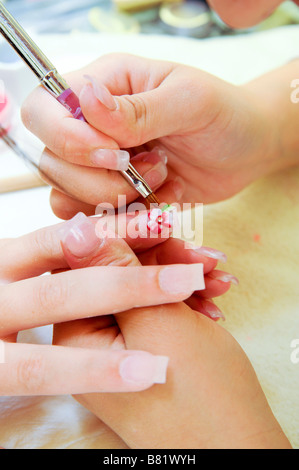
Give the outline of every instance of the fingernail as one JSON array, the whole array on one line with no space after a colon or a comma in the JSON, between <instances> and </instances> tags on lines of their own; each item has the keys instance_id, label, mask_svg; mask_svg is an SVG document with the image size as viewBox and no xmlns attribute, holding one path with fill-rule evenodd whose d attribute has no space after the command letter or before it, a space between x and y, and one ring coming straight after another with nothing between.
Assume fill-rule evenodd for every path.
<instances>
[{"instance_id":1,"label":"fingernail","mask_svg":"<svg viewBox=\"0 0 299 470\"><path fill-rule=\"evenodd\" d=\"M138 161L147 162L154 164L161 162L165 165L167 164L167 157L165 152L164 151L157 148L155 148L149 152L142 152L132 157L132 162Z\"/></svg>"},{"instance_id":2,"label":"fingernail","mask_svg":"<svg viewBox=\"0 0 299 470\"><path fill-rule=\"evenodd\" d=\"M79 258L83 258L90 255L96 248L100 246L100 240L96 235L95 228L94 224L82 213L78 213L74 218L69 221L65 223L64 227L60 231L60 238L63 244L75 257Z\"/></svg>"},{"instance_id":3,"label":"fingernail","mask_svg":"<svg viewBox=\"0 0 299 470\"><path fill-rule=\"evenodd\" d=\"M90 152L90 159L93 164L100 167L114 170L125 171L128 169L130 158L130 154L126 151L121 150L103 149L96 149Z\"/></svg>"},{"instance_id":4,"label":"fingernail","mask_svg":"<svg viewBox=\"0 0 299 470\"><path fill-rule=\"evenodd\" d=\"M157 153L165 165L167 164L168 158L166 152L162 149L158 147L154 147L151 152Z\"/></svg>"},{"instance_id":5,"label":"fingernail","mask_svg":"<svg viewBox=\"0 0 299 470\"><path fill-rule=\"evenodd\" d=\"M159 283L161 290L169 294L190 294L195 291L199 290L203 290L205 287L203 272L203 264L191 264L189 265L176 265L168 266L162 269L159 274Z\"/></svg>"},{"instance_id":6,"label":"fingernail","mask_svg":"<svg viewBox=\"0 0 299 470\"><path fill-rule=\"evenodd\" d=\"M208 275L210 278L221 281L227 283L231 283L238 286L239 282L238 278L228 273L219 272L215 271L213 271L208 274Z\"/></svg>"},{"instance_id":7,"label":"fingernail","mask_svg":"<svg viewBox=\"0 0 299 470\"><path fill-rule=\"evenodd\" d=\"M223 252L207 247L202 247L204 246L200 247L193 247L192 249L198 253L198 254L202 254L204 256L214 259L216 259L224 263L227 262L227 256Z\"/></svg>"},{"instance_id":8,"label":"fingernail","mask_svg":"<svg viewBox=\"0 0 299 470\"><path fill-rule=\"evenodd\" d=\"M108 89L103 85L98 82L96 78L89 75L84 75L84 78L88 80L91 83L95 97L108 109L112 111L116 110L118 106L118 103Z\"/></svg>"},{"instance_id":9,"label":"fingernail","mask_svg":"<svg viewBox=\"0 0 299 470\"><path fill-rule=\"evenodd\" d=\"M185 184L184 180L180 177L176 177L174 181L173 182L173 190L177 201L181 199L184 193L185 189Z\"/></svg>"},{"instance_id":10,"label":"fingernail","mask_svg":"<svg viewBox=\"0 0 299 470\"><path fill-rule=\"evenodd\" d=\"M144 178L151 188L155 188L162 184L165 180L167 176L168 172L167 171L167 167L161 162L159 162L147 172L143 175Z\"/></svg>"},{"instance_id":11,"label":"fingernail","mask_svg":"<svg viewBox=\"0 0 299 470\"><path fill-rule=\"evenodd\" d=\"M143 354L137 355L128 355L120 364L119 371L120 375L125 382L135 383L140 385L150 383L162 384L166 382L166 373L169 359L165 356L155 356L148 354Z\"/></svg>"},{"instance_id":12,"label":"fingernail","mask_svg":"<svg viewBox=\"0 0 299 470\"><path fill-rule=\"evenodd\" d=\"M200 309L201 313L216 321L220 319L225 320L225 317L221 310L211 301L207 300L202 300L201 303L202 305Z\"/></svg>"}]
</instances>

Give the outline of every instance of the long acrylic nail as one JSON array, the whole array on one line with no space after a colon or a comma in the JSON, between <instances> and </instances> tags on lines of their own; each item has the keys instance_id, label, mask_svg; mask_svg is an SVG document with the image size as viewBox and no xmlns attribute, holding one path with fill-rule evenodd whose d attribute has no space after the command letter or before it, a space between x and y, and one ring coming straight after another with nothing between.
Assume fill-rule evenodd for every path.
<instances>
[{"instance_id":1,"label":"long acrylic nail","mask_svg":"<svg viewBox=\"0 0 299 470\"><path fill-rule=\"evenodd\" d=\"M122 150L102 149L96 149L91 151L90 155L90 159L93 164L99 167L109 169L122 171L126 171L128 169L130 158L130 154L126 151Z\"/></svg>"},{"instance_id":2,"label":"long acrylic nail","mask_svg":"<svg viewBox=\"0 0 299 470\"><path fill-rule=\"evenodd\" d=\"M92 254L95 249L100 246L100 241L96 234L95 229L95 225L82 213L78 213L74 218L64 224L64 227L60 231L60 238L63 244L75 257L79 258L83 258Z\"/></svg>"},{"instance_id":3,"label":"long acrylic nail","mask_svg":"<svg viewBox=\"0 0 299 470\"><path fill-rule=\"evenodd\" d=\"M224 263L227 261L227 257L224 252L207 247L201 246L203 247L193 247L192 249L198 253L209 258L216 259Z\"/></svg>"},{"instance_id":4,"label":"long acrylic nail","mask_svg":"<svg viewBox=\"0 0 299 470\"><path fill-rule=\"evenodd\" d=\"M184 193L185 189L186 186L184 181L183 178L179 177L176 177L173 182L173 190L177 201L179 201L182 197Z\"/></svg>"},{"instance_id":5,"label":"long acrylic nail","mask_svg":"<svg viewBox=\"0 0 299 470\"><path fill-rule=\"evenodd\" d=\"M169 357L163 356L155 356L148 354L128 355L120 364L119 371L120 375L125 382L143 385L145 383L162 384L166 382L166 375Z\"/></svg>"},{"instance_id":6,"label":"long acrylic nail","mask_svg":"<svg viewBox=\"0 0 299 470\"><path fill-rule=\"evenodd\" d=\"M225 317L221 310L211 301L209 300L201 300L201 307L200 309L201 313L216 321L220 319L225 320Z\"/></svg>"},{"instance_id":7,"label":"long acrylic nail","mask_svg":"<svg viewBox=\"0 0 299 470\"><path fill-rule=\"evenodd\" d=\"M144 178L151 188L155 188L162 184L165 180L167 178L167 174L168 174L166 165L161 162L159 162L143 175Z\"/></svg>"},{"instance_id":8,"label":"long acrylic nail","mask_svg":"<svg viewBox=\"0 0 299 470\"><path fill-rule=\"evenodd\" d=\"M210 278L221 281L227 283L231 283L238 286L239 282L238 278L229 273L214 271L213 271L208 274L208 275Z\"/></svg>"},{"instance_id":9,"label":"long acrylic nail","mask_svg":"<svg viewBox=\"0 0 299 470\"><path fill-rule=\"evenodd\" d=\"M165 165L167 164L167 157L166 153L162 150L155 147L155 148L148 152L147 151L139 153L132 157L132 162L140 162L138 161L144 162L148 162L154 164L161 162Z\"/></svg>"},{"instance_id":10,"label":"long acrylic nail","mask_svg":"<svg viewBox=\"0 0 299 470\"><path fill-rule=\"evenodd\" d=\"M103 85L98 82L96 78L89 75L84 75L84 79L85 78L91 83L95 97L108 109L112 111L116 110L118 106L117 102L113 96L107 88Z\"/></svg>"},{"instance_id":11,"label":"long acrylic nail","mask_svg":"<svg viewBox=\"0 0 299 470\"><path fill-rule=\"evenodd\" d=\"M180 294L186 294L191 293L198 290L203 290L205 287L203 272L203 264L191 264L189 265L174 265L168 266L162 269L159 274L159 283L161 290L169 294L179 295Z\"/></svg>"}]
</instances>

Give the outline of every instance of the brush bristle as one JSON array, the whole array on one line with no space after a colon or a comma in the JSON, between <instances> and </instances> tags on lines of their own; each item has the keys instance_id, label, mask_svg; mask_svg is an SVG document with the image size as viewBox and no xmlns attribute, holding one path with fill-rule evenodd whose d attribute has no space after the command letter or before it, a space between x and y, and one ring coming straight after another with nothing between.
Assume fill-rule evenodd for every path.
<instances>
[{"instance_id":1,"label":"brush bristle","mask_svg":"<svg viewBox=\"0 0 299 470\"><path fill-rule=\"evenodd\" d=\"M146 197L146 200L149 205L151 204L155 204L159 205L160 203L159 199L157 197L154 193L151 193L150 195Z\"/></svg>"}]
</instances>

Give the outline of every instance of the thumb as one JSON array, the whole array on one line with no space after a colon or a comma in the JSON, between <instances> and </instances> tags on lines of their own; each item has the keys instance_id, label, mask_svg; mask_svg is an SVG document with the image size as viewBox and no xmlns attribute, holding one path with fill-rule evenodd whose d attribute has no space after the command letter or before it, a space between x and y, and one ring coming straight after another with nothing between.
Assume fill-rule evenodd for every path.
<instances>
[{"instance_id":1,"label":"thumb","mask_svg":"<svg viewBox=\"0 0 299 470\"><path fill-rule=\"evenodd\" d=\"M182 86L182 81L170 75L158 87L151 90L129 95L113 96L106 87L93 77L85 76L89 81L81 90L80 99L81 108L86 119L91 125L107 135L115 139L121 148L135 147L158 138L176 133L187 128L190 117L190 105L194 98L191 90Z\"/></svg>"}]
</instances>

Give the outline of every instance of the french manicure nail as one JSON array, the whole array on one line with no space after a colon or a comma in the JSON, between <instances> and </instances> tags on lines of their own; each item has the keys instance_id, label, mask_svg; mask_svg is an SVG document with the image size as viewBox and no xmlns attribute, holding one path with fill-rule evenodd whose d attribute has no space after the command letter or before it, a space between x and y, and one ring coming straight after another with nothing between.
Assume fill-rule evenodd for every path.
<instances>
[{"instance_id":1,"label":"french manicure nail","mask_svg":"<svg viewBox=\"0 0 299 470\"><path fill-rule=\"evenodd\" d=\"M157 187L164 182L166 178L168 173L167 171L167 167L161 162L159 162L143 175L144 178L149 185L150 187L155 188Z\"/></svg>"},{"instance_id":2,"label":"french manicure nail","mask_svg":"<svg viewBox=\"0 0 299 470\"><path fill-rule=\"evenodd\" d=\"M130 154L126 151L121 150L103 149L96 149L90 152L90 158L91 162L97 166L104 168L122 171L126 171L128 169L130 158Z\"/></svg>"},{"instance_id":3,"label":"french manicure nail","mask_svg":"<svg viewBox=\"0 0 299 470\"><path fill-rule=\"evenodd\" d=\"M227 283L231 283L238 286L239 282L238 278L228 273L213 271L209 273L209 277L213 279L221 281Z\"/></svg>"},{"instance_id":4,"label":"french manicure nail","mask_svg":"<svg viewBox=\"0 0 299 470\"><path fill-rule=\"evenodd\" d=\"M184 193L185 189L185 183L183 179L184 178L178 177L177 176L173 182L173 190L177 201L179 201L182 197Z\"/></svg>"},{"instance_id":5,"label":"french manicure nail","mask_svg":"<svg viewBox=\"0 0 299 470\"><path fill-rule=\"evenodd\" d=\"M90 255L96 248L100 246L100 240L96 235L95 228L94 224L82 213L78 213L74 218L64 224L64 227L60 231L60 238L64 245L75 257L79 258L83 258Z\"/></svg>"},{"instance_id":6,"label":"french manicure nail","mask_svg":"<svg viewBox=\"0 0 299 470\"><path fill-rule=\"evenodd\" d=\"M120 364L119 371L120 375L124 381L141 385L145 383L158 383L162 384L166 382L166 373L169 359L165 356L154 356L150 354L128 355Z\"/></svg>"},{"instance_id":7,"label":"french manicure nail","mask_svg":"<svg viewBox=\"0 0 299 470\"><path fill-rule=\"evenodd\" d=\"M192 249L198 253L198 254L202 254L204 256L214 259L216 259L224 263L227 261L227 256L223 252L207 247L201 246L203 247L193 247Z\"/></svg>"},{"instance_id":8,"label":"french manicure nail","mask_svg":"<svg viewBox=\"0 0 299 470\"><path fill-rule=\"evenodd\" d=\"M203 290L205 287L203 272L203 264L190 264L188 265L174 265L168 266L162 269L159 274L159 283L161 290L169 294L179 295L180 294L186 294L191 293L198 290Z\"/></svg>"},{"instance_id":9,"label":"french manicure nail","mask_svg":"<svg viewBox=\"0 0 299 470\"><path fill-rule=\"evenodd\" d=\"M154 148L154 149L148 152L147 151L139 153L132 157L132 162L140 162L138 161L144 162L148 162L154 164L161 162L165 165L167 164L167 158L166 153L162 150L157 149L159 148Z\"/></svg>"},{"instance_id":10,"label":"french manicure nail","mask_svg":"<svg viewBox=\"0 0 299 470\"><path fill-rule=\"evenodd\" d=\"M156 147L153 148L152 151L153 152L157 153L160 157L165 165L167 164L168 158L166 152L162 149L156 146Z\"/></svg>"},{"instance_id":11,"label":"french manicure nail","mask_svg":"<svg viewBox=\"0 0 299 470\"><path fill-rule=\"evenodd\" d=\"M103 85L98 82L96 78L89 75L84 75L84 78L88 80L91 83L95 97L108 109L111 111L115 111L117 109L118 105L117 101L115 99L108 89Z\"/></svg>"},{"instance_id":12,"label":"french manicure nail","mask_svg":"<svg viewBox=\"0 0 299 470\"><path fill-rule=\"evenodd\" d=\"M202 300L201 305L202 303L201 313L202 313L207 316L216 321L220 319L225 320L225 317L221 310L211 301L209 300Z\"/></svg>"}]
</instances>

